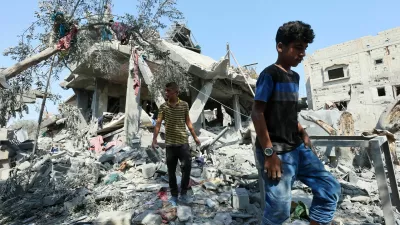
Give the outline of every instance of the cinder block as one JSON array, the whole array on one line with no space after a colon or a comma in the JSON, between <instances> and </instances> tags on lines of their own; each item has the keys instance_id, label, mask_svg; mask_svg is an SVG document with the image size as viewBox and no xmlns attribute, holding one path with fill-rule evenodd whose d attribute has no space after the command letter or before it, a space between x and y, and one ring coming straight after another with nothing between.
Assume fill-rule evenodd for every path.
<instances>
[{"instance_id":1,"label":"cinder block","mask_svg":"<svg viewBox=\"0 0 400 225\"><path fill-rule=\"evenodd\" d=\"M0 169L0 180L6 180L8 179L10 174L9 174L11 170L12 169Z\"/></svg>"},{"instance_id":2,"label":"cinder block","mask_svg":"<svg viewBox=\"0 0 400 225\"><path fill-rule=\"evenodd\" d=\"M148 163L150 164L146 164L141 166L142 172L142 174L144 178L148 178L152 177L155 173L157 169L157 165L153 163Z\"/></svg>"},{"instance_id":3,"label":"cinder block","mask_svg":"<svg viewBox=\"0 0 400 225\"><path fill-rule=\"evenodd\" d=\"M0 160L4 160L9 158L9 151L7 150L0 150Z\"/></svg>"},{"instance_id":4,"label":"cinder block","mask_svg":"<svg viewBox=\"0 0 400 225\"><path fill-rule=\"evenodd\" d=\"M246 189L244 188L237 188L232 190L232 207L235 209L245 209L248 207L249 203L249 195Z\"/></svg>"},{"instance_id":5,"label":"cinder block","mask_svg":"<svg viewBox=\"0 0 400 225\"><path fill-rule=\"evenodd\" d=\"M7 141L8 139L8 132L6 128L0 128L0 141Z\"/></svg>"},{"instance_id":6,"label":"cinder block","mask_svg":"<svg viewBox=\"0 0 400 225\"><path fill-rule=\"evenodd\" d=\"M3 160L0 160L0 168L9 169L10 169L10 167L9 160L7 159Z\"/></svg>"}]
</instances>

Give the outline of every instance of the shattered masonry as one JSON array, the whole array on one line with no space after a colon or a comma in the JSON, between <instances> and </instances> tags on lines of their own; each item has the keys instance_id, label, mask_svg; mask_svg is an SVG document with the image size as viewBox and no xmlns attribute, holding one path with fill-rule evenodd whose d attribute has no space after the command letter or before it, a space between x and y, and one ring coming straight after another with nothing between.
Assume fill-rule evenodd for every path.
<instances>
[{"instance_id":1,"label":"shattered masonry","mask_svg":"<svg viewBox=\"0 0 400 225\"><path fill-rule=\"evenodd\" d=\"M259 176L253 152L254 133L252 122L248 120L253 99L246 81L238 69L230 66L227 58L216 61L202 54L200 49L190 38L191 31L183 25L174 25L170 31L168 38L157 41L159 47L170 52L170 57L181 65L193 81L188 93L184 93L181 98L190 103L190 114L202 143L200 149L189 139L192 150L191 194L194 198L192 204L173 207L165 200L169 198L167 169L165 163L163 127L158 141L160 148L156 150L150 149L154 121L153 117L157 109L164 101L160 93L150 94L150 87L159 65L151 56L145 57L139 52L138 60L130 61L131 47L114 41L107 46L109 50L120 53L121 68L113 74L97 74L86 64L70 66L73 71L60 85L65 88L72 88L75 93L60 106L61 115L48 115L42 123L43 132L38 144L39 148L35 157L28 157L34 146L24 129L14 130L0 129L0 224L141 224L148 225L171 224L259 224L263 202L259 186ZM313 110L308 110L304 99L299 100L299 121L311 136L323 137L344 136L342 139L384 137L388 140L392 159L396 163L397 158L395 141L397 137L400 117L397 110L400 98L387 100L390 104L379 101L374 124L361 116L360 112L351 110L356 98L351 97L345 108L337 102L347 100L336 92L327 94L319 85L318 77L326 76L311 68L325 61L317 56L324 55L318 51L306 61L306 74L313 77L307 81L308 102ZM392 212L400 225L400 215L391 202L382 202L378 185L382 173L376 172L367 153L369 149L364 146L359 147L315 146L325 166L340 182L343 194L340 199L334 224L385 224L388 220L386 214ZM295 182L292 192L291 224L307 224L308 211L312 200L311 190L299 182ZM340 82L353 82L353 64L348 64L350 78L328 82L332 87L343 86ZM377 36L390 36L399 33L400 29L393 29ZM139 72L139 83L134 87L133 72ZM335 59L333 65L325 65L328 70L343 63ZM247 77L250 86L254 88L256 79ZM371 88L373 84L361 84L357 88ZM92 57L98 46L94 46L87 56ZM400 173L400 167L395 166L393 172ZM391 57L396 52L390 45ZM178 165L177 176L182 176ZM375 127L378 117L380 126ZM373 38L360 39L365 42ZM331 98L323 98L322 93ZM310 84L313 91L310 95ZM338 99L330 99L338 95ZM388 189L390 183L384 185ZM140 87L136 94L135 88ZM400 182L399 175L396 183Z\"/></svg>"}]
</instances>

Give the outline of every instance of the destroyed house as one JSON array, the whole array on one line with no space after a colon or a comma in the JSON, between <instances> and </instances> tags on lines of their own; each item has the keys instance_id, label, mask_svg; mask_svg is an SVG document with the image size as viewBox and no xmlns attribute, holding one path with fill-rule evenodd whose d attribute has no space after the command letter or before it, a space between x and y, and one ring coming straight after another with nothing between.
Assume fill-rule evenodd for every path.
<instances>
[{"instance_id":1,"label":"destroyed house","mask_svg":"<svg viewBox=\"0 0 400 225\"><path fill-rule=\"evenodd\" d=\"M357 39L318 50L306 58L304 63L308 105L310 109L317 110L333 106L341 110L346 110L352 113L355 118L355 127L361 130L367 130L376 125L380 116L384 110L388 103L392 102L400 93L400 27L384 31L375 36L368 36Z\"/></svg>"},{"instance_id":2,"label":"destroyed house","mask_svg":"<svg viewBox=\"0 0 400 225\"><path fill-rule=\"evenodd\" d=\"M116 40L108 43L102 43L101 47L113 52L118 57L119 69L111 74L105 74L95 70L87 62L71 66L71 73L60 85L66 89L73 88L75 95L67 101L77 106L81 110L82 116L87 122L95 118L99 118L108 113L119 114L124 114L119 121L120 127L125 126L126 133L131 133L131 128L136 126L139 116L149 123L148 112L158 107L165 101L161 95L164 90L160 90L153 96L149 89L154 76L157 76L157 69L159 62L150 56L138 56L138 64L140 83L140 92L135 95L134 78L130 73L133 67L130 63L132 49L130 45L122 45ZM190 38L190 30L183 25L175 25L167 34L167 38L157 40L157 47L163 51L168 51L170 59L179 64L191 78L192 82L189 87L189 91L181 94L180 98L190 104L190 116L196 127L205 126L204 110L216 110L218 119L222 121L222 105L226 106L224 110L233 118L236 129L241 129L241 121L248 118L253 100L252 94L256 81L248 76L244 77L239 69L230 66L228 57L224 57L218 61L200 53L200 46L194 45ZM101 44L97 44L87 53L87 57L95 57Z\"/></svg>"}]
</instances>

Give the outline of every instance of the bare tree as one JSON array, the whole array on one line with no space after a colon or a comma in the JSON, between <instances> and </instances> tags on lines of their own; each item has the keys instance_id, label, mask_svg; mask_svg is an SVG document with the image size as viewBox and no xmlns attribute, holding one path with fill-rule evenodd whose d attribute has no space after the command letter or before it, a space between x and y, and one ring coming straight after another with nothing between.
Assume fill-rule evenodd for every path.
<instances>
[{"instance_id":1,"label":"bare tree","mask_svg":"<svg viewBox=\"0 0 400 225\"><path fill-rule=\"evenodd\" d=\"M122 15L112 15L111 11L112 5L112 0L39 0L39 10L35 12L36 20L20 35L18 44L5 50L4 55L9 56L18 62L14 65L0 71L0 87L8 89L0 89L0 119L0 127L5 125L9 118L16 116L16 112L26 110L26 105L20 105L21 101L16 97L33 88L43 91L51 62L51 56L55 56L54 66L52 72L52 78L58 80L60 72L71 65L87 61L95 69L105 73L112 71L118 66L116 55L107 49L111 34L126 45L130 38L132 45L140 46L140 49L169 65L174 63L168 59L168 52L159 51L154 40L159 38L158 31L166 27L168 22L172 22L183 19L183 15L176 7L176 0L138 0L136 15L129 13ZM85 57L87 53L93 46L97 47L95 57ZM56 95L51 95L50 99L54 101L60 98Z\"/></svg>"}]
</instances>

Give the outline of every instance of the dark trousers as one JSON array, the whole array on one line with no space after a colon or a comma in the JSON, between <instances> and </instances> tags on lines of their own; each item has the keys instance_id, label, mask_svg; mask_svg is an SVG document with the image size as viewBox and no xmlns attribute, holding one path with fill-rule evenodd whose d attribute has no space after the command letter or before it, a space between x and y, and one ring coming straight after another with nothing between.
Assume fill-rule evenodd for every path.
<instances>
[{"instance_id":1,"label":"dark trousers","mask_svg":"<svg viewBox=\"0 0 400 225\"><path fill-rule=\"evenodd\" d=\"M191 158L189 144L183 144L181 145L171 145L166 147L166 160L168 169L169 181L169 185L171 192L171 196L177 197L179 192L177 183L176 174L176 169L179 158L181 165L182 178L181 183L181 195L186 194L188 187L190 178L191 168Z\"/></svg>"}]
</instances>

